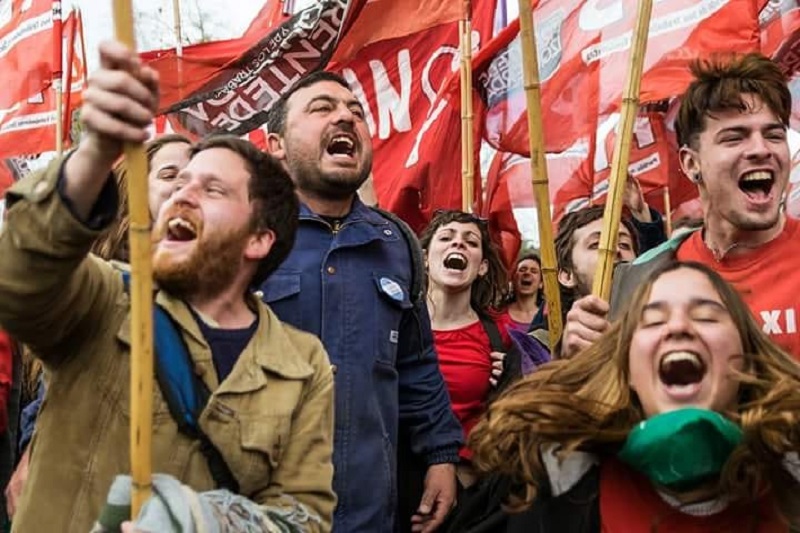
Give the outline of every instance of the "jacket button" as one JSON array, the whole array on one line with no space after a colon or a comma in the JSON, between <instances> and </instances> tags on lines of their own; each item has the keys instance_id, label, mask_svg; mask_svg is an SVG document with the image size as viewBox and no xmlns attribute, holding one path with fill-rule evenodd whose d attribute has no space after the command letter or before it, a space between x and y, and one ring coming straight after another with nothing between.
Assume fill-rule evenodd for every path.
<instances>
[{"instance_id":1,"label":"jacket button","mask_svg":"<svg viewBox=\"0 0 800 533\"><path fill-rule=\"evenodd\" d=\"M333 266L328 266L326 270L328 274L332 275L335 274L336 270L337 269Z\"/></svg>"},{"instance_id":2,"label":"jacket button","mask_svg":"<svg viewBox=\"0 0 800 533\"><path fill-rule=\"evenodd\" d=\"M331 370L334 375L336 374L338 369L337 365L333 364L331 364Z\"/></svg>"}]
</instances>

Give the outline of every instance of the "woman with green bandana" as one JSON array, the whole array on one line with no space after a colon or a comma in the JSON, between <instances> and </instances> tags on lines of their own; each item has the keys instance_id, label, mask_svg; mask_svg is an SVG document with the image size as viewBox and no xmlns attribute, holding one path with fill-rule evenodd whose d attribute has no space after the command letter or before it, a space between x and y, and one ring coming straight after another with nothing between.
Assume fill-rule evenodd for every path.
<instances>
[{"instance_id":1,"label":"woman with green bandana","mask_svg":"<svg viewBox=\"0 0 800 533\"><path fill-rule=\"evenodd\" d=\"M477 468L493 474L460 502L462 509L454 515L450 531L468 532L671 533L718 532L786 532L800 523L800 460L800 366L761 333L738 294L708 267L693 263L671 263L654 272L637 292L626 313L596 344L569 360L553 361L510 388L492 407L472 433L471 443Z\"/></svg>"}]
</instances>

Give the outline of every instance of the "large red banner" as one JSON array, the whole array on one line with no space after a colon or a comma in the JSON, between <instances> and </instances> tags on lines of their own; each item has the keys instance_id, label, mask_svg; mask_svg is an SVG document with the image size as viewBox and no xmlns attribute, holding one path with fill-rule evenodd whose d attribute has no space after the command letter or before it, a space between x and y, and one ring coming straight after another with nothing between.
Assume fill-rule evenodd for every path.
<instances>
[{"instance_id":1,"label":"large red banner","mask_svg":"<svg viewBox=\"0 0 800 533\"><path fill-rule=\"evenodd\" d=\"M141 55L147 62L159 72L163 96L159 113L167 114L174 127L180 131L198 137L221 132L242 135L264 123L270 108L280 95L306 74L325 67L332 55L340 39L359 12L365 0L320 0L286 20L255 43L249 38L207 44L201 47L185 49L183 57L177 58L174 52L160 52Z\"/></svg>"},{"instance_id":2,"label":"large red banner","mask_svg":"<svg viewBox=\"0 0 800 533\"><path fill-rule=\"evenodd\" d=\"M418 231L424 227L435 208L461 208L461 165L460 104L457 84L451 83L459 65L459 2L444 2L376 0L368 3L337 50L330 68L341 72L363 105L374 148L373 179L380 206L395 212ZM477 48L491 36L496 0L478 0L473 2L473 47Z\"/></svg>"},{"instance_id":3,"label":"large red banner","mask_svg":"<svg viewBox=\"0 0 800 533\"><path fill-rule=\"evenodd\" d=\"M591 118L609 114L618 109L628 65L636 5L632 0L542 0L534 3L533 11L538 51L545 139L547 151L560 152L593 131L597 124ZM760 50L758 13L765 0L664 0L654 3L640 95L640 102L654 102L680 94L690 82L689 60L719 52ZM476 80L487 106L487 140L500 149L528 155L526 108L521 75L522 69L518 19L502 32L475 61Z\"/></svg>"}]
</instances>

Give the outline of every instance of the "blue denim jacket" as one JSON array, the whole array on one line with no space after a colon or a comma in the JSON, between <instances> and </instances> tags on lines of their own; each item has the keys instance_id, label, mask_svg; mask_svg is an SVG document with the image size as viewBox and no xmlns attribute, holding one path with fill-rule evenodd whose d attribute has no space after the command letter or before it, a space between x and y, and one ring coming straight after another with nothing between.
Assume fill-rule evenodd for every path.
<instances>
[{"instance_id":1,"label":"blue denim jacket","mask_svg":"<svg viewBox=\"0 0 800 533\"><path fill-rule=\"evenodd\" d=\"M339 499L334 518L334 530L344 532L392 532L396 504L395 465L399 423L409 430L413 452L424 456L429 464L457 462L463 433L452 411L433 345L430 321L424 301L416 305L410 292L412 257L403 233L394 223L356 200L351 211L337 229L301 204L300 223L294 248L288 258L262 287L264 299L282 320L321 337L335 371L335 396L334 489Z\"/></svg>"}]
</instances>

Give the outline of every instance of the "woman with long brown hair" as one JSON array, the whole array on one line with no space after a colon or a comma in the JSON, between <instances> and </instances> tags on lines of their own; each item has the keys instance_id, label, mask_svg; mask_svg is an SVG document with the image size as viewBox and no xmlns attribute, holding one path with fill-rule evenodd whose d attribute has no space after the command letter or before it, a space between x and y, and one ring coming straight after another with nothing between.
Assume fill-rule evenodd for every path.
<instances>
[{"instance_id":1,"label":"woman with long brown hair","mask_svg":"<svg viewBox=\"0 0 800 533\"><path fill-rule=\"evenodd\" d=\"M457 517L452 531L526 531L615 532L788 531L800 516L797 453L800 449L800 366L761 332L736 291L705 265L675 262L656 270L637 292L626 314L595 344L571 359L553 361L508 389L472 432L473 461L482 471L500 474L502 482L495 481L494 502L504 501L509 514L470 510Z\"/></svg>"}]
</instances>

